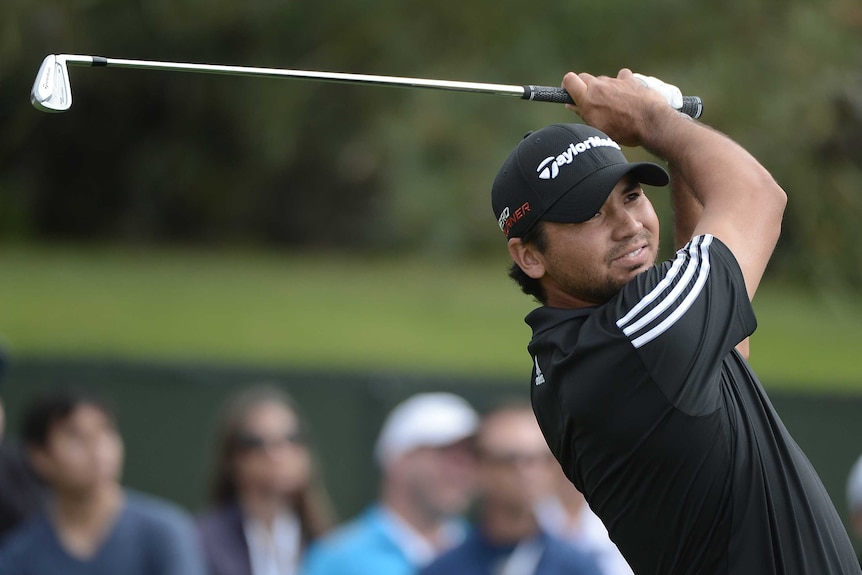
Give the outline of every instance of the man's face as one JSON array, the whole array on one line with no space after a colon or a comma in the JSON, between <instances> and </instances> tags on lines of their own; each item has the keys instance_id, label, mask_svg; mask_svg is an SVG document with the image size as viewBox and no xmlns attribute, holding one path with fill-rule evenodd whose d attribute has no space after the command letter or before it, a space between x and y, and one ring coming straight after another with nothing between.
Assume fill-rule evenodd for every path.
<instances>
[{"instance_id":1,"label":"man's face","mask_svg":"<svg viewBox=\"0 0 862 575\"><path fill-rule=\"evenodd\" d=\"M604 303L617 294L622 287L637 275L655 264L658 252L659 228L658 219L652 205L637 182L632 177L626 177L617 184L600 210L593 218L584 222L571 224L544 222L547 244L545 253L536 254L541 264L540 277L546 291L548 305L555 307L577 307Z\"/></svg>"},{"instance_id":2,"label":"man's face","mask_svg":"<svg viewBox=\"0 0 862 575\"><path fill-rule=\"evenodd\" d=\"M77 407L65 418L53 424L49 431L46 444L32 450L33 463L39 473L58 491L75 494L84 494L117 482L121 471L123 456L123 445L113 421L100 409L92 405L82 404Z\"/></svg>"},{"instance_id":3,"label":"man's face","mask_svg":"<svg viewBox=\"0 0 862 575\"><path fill-rule=\"evenodd\" d=\"M492 503L521 511L531 509L539 499L549 494L553 488L555 462L531 410L527 409L514 409L493 414L483 423L477 442L480 492L483 499Z\"/></svg>"},{"instance_id":4,"label":"man's face","mask_svg":"<svg viewBox=\"0 0 862 575\"><path fill-rule=\"evenodd\" d=\"M440 447L420 447L404 455L396 464L411 493L411 498L428 515L443 518L463 513L470 504L475 488L475 463L470 439L465 439L456 443Z\"/></svg>"}]
</instances>

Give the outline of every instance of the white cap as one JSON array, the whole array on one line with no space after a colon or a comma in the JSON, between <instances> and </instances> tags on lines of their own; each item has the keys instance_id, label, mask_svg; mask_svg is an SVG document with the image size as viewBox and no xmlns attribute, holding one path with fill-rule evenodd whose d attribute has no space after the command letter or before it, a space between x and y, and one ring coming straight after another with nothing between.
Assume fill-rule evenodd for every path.
<instances>
[{"instance_id":1,"label":"white cap","mask_svg":"<svg viewBox=\"0 0 862 575\"><path fill-rule=\"evenodd\" d=\"M479 417L467 401L457 395L442 393L423 393L412 396L395 407L385 420L375 447L375 455L379 463L385 466L405 453L421 447L440 447L450 445L474 435L479 425Z\"/></svg>"},{"instance_id":2,"label":"white cap","mask_svg":"<svg viewBox=\"0 0 862 575\"><path fill-rule=\"evenodd\" d=\"M862 511L862 455L853 466L848 479L847 488L847 499L849 508L851 513Z\"/></svg>"}]
</instances>

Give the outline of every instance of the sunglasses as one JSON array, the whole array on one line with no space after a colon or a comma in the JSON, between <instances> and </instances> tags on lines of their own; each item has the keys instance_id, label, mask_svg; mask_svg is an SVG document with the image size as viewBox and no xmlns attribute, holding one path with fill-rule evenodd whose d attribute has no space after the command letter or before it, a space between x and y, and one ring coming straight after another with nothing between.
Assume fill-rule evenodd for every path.
<instances>
[{"instance_id":1,"label":"sunglasses","mask_svg":"<svg viewBox=\"0 0 862 575\"><path fill-rule=\"evenodd\" d=\"M286 445L303 446L307 443L303 434L298 431L291 431L281 436L271 437L265 437L251 433L240 433L236 438L234 442L235 448L239 451L249 452L256 451L262 451L268 448L278 448Z\"/></svg>"}]
</instances>

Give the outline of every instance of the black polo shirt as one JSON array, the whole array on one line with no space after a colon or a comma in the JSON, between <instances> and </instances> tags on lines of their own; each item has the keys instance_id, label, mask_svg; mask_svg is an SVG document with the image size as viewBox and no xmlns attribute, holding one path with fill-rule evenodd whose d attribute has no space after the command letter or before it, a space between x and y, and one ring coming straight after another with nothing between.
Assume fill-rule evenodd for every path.
<instances>
[{"instance_id":1,"label":"black polo shirt","mask_svg":"<svg viewBox=\"0 0 862 575\"><path fill-rule=\"evenodd\" d=\"M739 266L728 248L713 236L697 236L672 259L637 276L604 306L569 310L541 307L526 316L534 334L528 348L533 359L532 400L537 419L550 447L566 473L610 531L610 535L637 575L670 574L808 575L859 574L860 569L846 531L815 470L785 428L752 370L733 347L754 331L756 323Z\"/></svg>"}]
</instances>

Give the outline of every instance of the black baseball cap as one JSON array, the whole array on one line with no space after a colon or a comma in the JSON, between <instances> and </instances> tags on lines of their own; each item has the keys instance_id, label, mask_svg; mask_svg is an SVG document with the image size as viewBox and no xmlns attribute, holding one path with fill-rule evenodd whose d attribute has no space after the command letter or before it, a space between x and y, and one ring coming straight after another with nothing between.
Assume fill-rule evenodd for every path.
<instances>
[{"instance_id":1,"label":"black baseball cap","mask_svg":"<svg viewBox=\"0 0 862 575\"><path fill-rule=\"evenodd\" d=\"M540 220L567 223L585 222L598 212L612 190L624 176L631 173L641 183L656 186L665 186L670 182L667 172L657 164L648 162L629 163L617 143L601 131L583 124L555 124L527 134L506 159L495 178L492 189L492 206L499 225L507 238L522 237Z\"/></svg>"}]
</instances>

